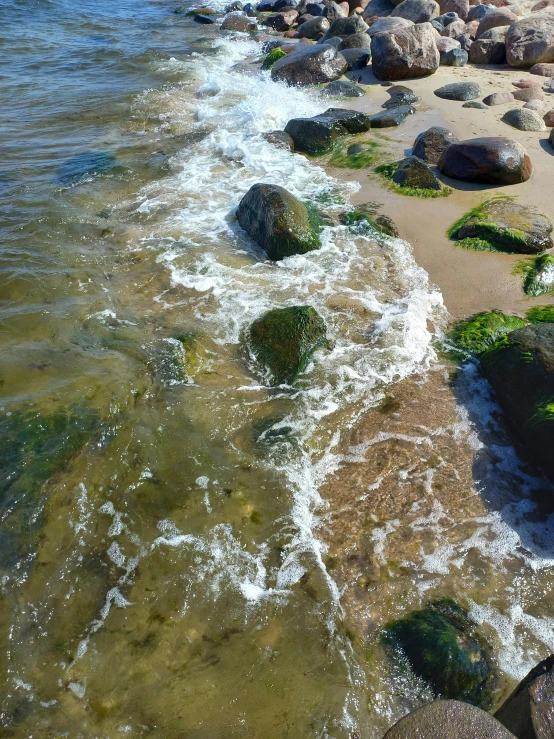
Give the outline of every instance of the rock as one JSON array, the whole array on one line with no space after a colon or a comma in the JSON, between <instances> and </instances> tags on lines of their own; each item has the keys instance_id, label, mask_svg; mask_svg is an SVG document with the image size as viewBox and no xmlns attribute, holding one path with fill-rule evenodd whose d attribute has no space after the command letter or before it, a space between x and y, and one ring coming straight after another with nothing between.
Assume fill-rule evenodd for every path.
<instances>
[{"instance_id":1,"label":"rock","mask_svg":"<svg viewBox=\"0 0 554 739\"><path fill-rule=\"evenodd\" d=\"M269 258L276 261L292 255L306 253L320 247L319 228L303 203L282 187L268 184L257 184L252 186L242 199L237 210L237 218L240 225L248 234L267 254Z\"/></svg>"},{"instance_id":2,"label":"rock","mask_svg":"<svg viewBox=\"0 0 554 739\"><path fill-rule=\"evenodd\" d=\"M531 100L523 105L523 109L527 109L532 110L539 112L543 111L544 103L540 100Z\"/></svg>"},{"instance_id":3,"label":"rock","mask_svg":"<svg viewBox=\"0 0 554 739\"><path fill-rule=\"evenodd\" d=\"M241 0L237 0L228 5L224 8L224 13L227 14L238 11L243 11L243 4L239 1Z\"/></svg>"},{"instance_id":4,"label":"rock","mask_svg":"<svg viewBox=\"0 0 554 739\"><path fill-rule=\"evenodd\" d=\"M506 123L519 130L526 131L542 131L546 130L545 123L539 114L532 110L520 109L513 109L506 112L502 119Z\"/></svg>"},{"instance_id":5,"label":"rock","mask_svg":"<svg viewBox=\"0 0 554 739\"><path fill-rule=\"evenodd\" d=\"M547 127L554 127L554 110L550 110L544 115L543 120L544 122Z\"/></svg>"},{"instance_id":6,"label":"rock","mask_svg":"<svg viewBox=\"0 0 554 739\"><path fill-rule=\"evenodd\" d=\"M514 99L521 101L528 102L531 100L544 100L544 95L543 90L537 86L533 86L522 89L518 89L513 93Z\"/></svg>"},{"instance_id":7,"label":"rock","mask_svg":"<svg viewBox=\"0 0 554 739\"><path fill-rule=\"evenodd\" d=\"M549 739L552 735L552 714L554 703L554 654L539 663L529 672L495 714L495 718L514 734L519 739Z\"/></svg>"},{"instance_id":8,"label":"rock","mask_svg":"<svg viewBox=\"0 0 554 739\"><path fill-rule=\"evenodd\" d=\"M401 17L411 21L415 24L427 22L431 20L440 14L440 6L433 0L403 0L396 8L391 17Z\"/></svg>"},{"instance_id":9,"label":"rock","mask_svg":"<svg viewBox=\"0 0 554 739\"><path fill-rule=\"evenodd\" d=\"M196 13L195 15L194 13L193 21L200 24L208 25L215 24L215 20L211 17L209 15L199 14L201 13Z\"/></svg>"},{"instance_id":10,"label":"rock","mask_svg":"<svg viewBox=\"0 0 554 739\"><path fill-rule=\"evenodd\" d=\"M479 84L472 82L459 82L457 83L450 83L434 91L434 93L438 98L457 101L468 101L480 97L482 94L482 90Z\"/></svg>"},{"instance_id":11,"label":"rock","mask_svg":"<svg viewBox=\"0 0 554 739\"><path fill-rule=\"evenodd\" d=\"M406 119L408 115L415 114L416 111L414 107L410 105L401 106L375 114L370 117L372 128L379 128L394 127L399 125Z\"/></svg>"},{"instance_id":12,"label":"rock","mask_svg":"<svg viewBox=\"0 0 554 739\"><path fill-rule=\"evenodd\" d=\"M514 101L514 95L510 92L498 92L489 95L483 99L483 103L489 106L494 106L509 103Z\"/></svg>"},{"instance_id":13,"label":"rock","mask_svg":"<svg viewBox=\"0 0 554 739\"><path fill-rule=\"evenodd\" d=\"M391 81L414 78L433 74L439 66L440 57L435 40L435 32L432 26L426 22L386 33L381 31L372 37L373 72L378 79Z\"/></svg>"},{"instance_id":14,"label":"rock","mask_svg":"<svg viewBox=\"0 0 554 739\"><path fill-rule=\"evenodd\" d=\"M469 11L466 20L468 22L476 20L481 20L488 14L494 10L494 6L492 5L481 4L472 6Z\"/></svg>"},{"instance_id":15,"label":"rock","mask_svg":"<svg viewBox=\"0 0 554 739\"><path fill-rule=\"evenodd\" d=\"M522 79L512 83L516 88L521 89L526 89L534 87L542 88L542 81L534 80L528 80Z\"/></svg>"},{"instance_id":16,"label":"rock","mask_svg":"<svg viewBox=\"0 0 554 739\"><path fill-rule=\"evenodd\" d=\"M458 39L466 30L466 25L463 21L459 20L451 23L446 26L441 30L439 32L441 36L447 38Z\"/></svg>"},{"instance_id":17,"label":"rock","mask_svg":"<svg viewBox=\"0 0 554 739\"><path fill-rule=\"evenodd\" d=\"M473 40L469 34L464 33L456 39L460 44L461 49L465 51L469 54L470 49L473 43Z\"/></svg>"},{"instance_id":18,"label":"rock","mask_svg":"<svg viewBox=\"0 0 554 739\"><path fill-rule=\"evenodd\" d=\"M278 60L274 65L271 72L271 76L274 81L283 81L290 85L297 85L301 86L329 82L339 78L346 71L348 66L344 57L333 46L323 44L300 48L287 56Z\"/></svg>"},{"instance_id":19,"label":"rock","mask_svg":"<svg viewBox=\"0 0 554 739\"><path fill-rule=\"evenodd\" d=\"M343 39L356 33L365 32L368 28L368 26L363 19L358 16L353 16L346 18L339 18L333 21L324 38L339 37Z\"/></svg>"},{"instance_id":20,"label":"rock","mask_svg":"<svg viewBox=\"0 0 554 739\"><path fill-rule=\"evenodd\" d=\"M345 98L360 97L365 94L365 90L359 86L349 81L337 80L326 85L321 91L320 95L331 97L341 97Z\"/></svg>"},{"instance_id":21,"label":"rock","mask_svg":"<svg viewBox=\"0 0 554 739\"><path fill-rule=\"evenodd\" d=\"M509 26L501 26L489 29L479 36L479 40L487 39L491 39L498 42L505 42L505 39Z\"/></svg>"},{"instance_id":22,"label":"rock","mask_svg":"<svg viewBox=\"0 0 554 739\"><path fill-rule=\"evenodd\" d=\"M492 348L500 338L526 325L526 321L518 317L504 314L498 311L482 312L461 320L456 321L449 333L449 337L453 344L465 354L473 355L477 357Z\"/></svg>"},{"instance_id":23,"label":"rock","mask_svg":"<svg viewBox=\"0 0 554 739\"><path fill-rule=\"evenodd\" d=\"M317 45L322 45L324 43L327 45L331 46L337 50L342 42L342 39L339 37L332 37L323 42L323 38L317 41Z\"/></svg>"},{"instance_id":24,"label":"rock","mask_svg":"<svg viewBox=\"0 0 554 739\"><path fill-rule=\"evenodd\" d=\"M548 218L536 213L534 209L520 204L511 198L494 198L484 203L470 215L458 229L455 235L456 240L475 238L488 242L493 249L510 253L529 254L537 254L553 246L550 236L552 225Z\"/></svg>"},{"instance_id":25,"label":"rock","mask_svg":"<svg viewBox=\"0 0 554 739\"><path fill-rule=\"evenodd\" d=\"M554 439L554 418L551 400L554 381L554 324L545 323L523 327L507 335L493 350L485 353L481 358L481 370L491 385L508 421L525 446L530 457L536 461L550 478L554 479L554 458L552 454ZM538 736L551 736L551 727L546 734ZM521 719L525 718L522 707Z\"/></svg>"},{"instance_id":26,"label":"rock","mask_svg":"<svg viewBox=\"0 0 554 739\"><path fill-rule=\"evenodd\" d=\"M470 101L465 103L461 106L464 108L485 109L487 108L487 106L481 102L477 101Z\"/></svg>"},{"instance_id":27,"label":"rock","mask_svg":"<svg viewBox=\"0 0 554 739\"><path fill-rule=\"evenodd\" d=\"M458 17L463 20L466 21L470 9L470 5L469 0L444 0L441 5L441 9L442 13L448 13L453 12L457 13Z\"/></svg>"},{"instance_id":28,"label":"rock","mask_svg":"<svg viewBox=\"0 0 554 739\"><path fill-rule=\"evenodd\" d=\"M486 654L488 650L476 633L474 624L470 621L467 611L450 599L443 598L432 602L423 610L412 612L407 616L388 624L384 630L385 643L396 653L402 654L408 661L414 673L428 683L434 693L445 698L454 698L485 708L490 705L493 676Z\"/></svg>"},{"instance_id":29,"label":"rock","mask_svg":"<svg viewBox=\"0 0 554 739\"><path fill-rule=\"evenodd\" d=\"M436 165L443 153L450 144L459 140L447 128L437 127L433 127L418 135L414 143L412 154L432 165Z\"/></svg>"},{"instance_id":30,"label":"rock","mask_svg":"<svg viewBox=\"0 0 554 739\"><path fill-rule=\"evenodd\" d=\"M294 143L292 138L284 131L280 130L269 132L263 135L265 140L279 148L282 148L290 151L294 151Z\"/></svg>"},{"instance_id":31,"label":"rock","mask_svg":"<svg viewBox=\"0 0 554 739\"><path fill-rule=\"evenodd\" d=\"M383 108L388 109L411 104L418 101L417 95L409 88L402 85L395 85L386 89L390 97L391 98L382 105Z\"/></svg>"},{"instance_id":32,"label":"rock","mask_svg":"<svg viewBox=\"0 0 554 739\"><path fill-rule=\"evenodd\" d=\"M553 93L554 91L554 78L551 78L545 85L545 91L549 93Z\"/></svg>"},{"instance_id":33,"label":"rock","mask_svg":"<svg viewBox=\"0 0 554 739\"><path fill-rule=\"evenodd\" d=\"M452 23L460 20L457 12L454 11L445 13L445 12L433 19L433 23L437 22L441 28L438 28L439 32L444 28Z\"/></svg>"},{"instance_id":34,"label":"rock","mask_svg":"<svg viewBox=\"0 0 554 739\"><path fill-rule=\"evenodd\" d=\"M325 322L312 306L292 306L290 307L273 309L264 314L251 325L249 335L251 349L258 362L272 374L272 384L292 384L300 373L306 368L312 355L317 349L328 345Z\"/></svg>"},{"instance_id":35,"label":"rock","mask_svg":"<svg viewBox=\"0 0 554 739\"><path fill-rule=\"evenodd\" d=\"M391 179L395 184L406 187L429 190L441 190L442 186L440 182L426 163L416 156L409 156L399 162Z\"/></svg>"},{"instance_id":36,"label":"rock","mask_svg":"<svg viewBox=\"0 0 554 739\"><path fill-rule=\"evenodd\" d=\"M369 64L371 56L369 51L365 49L349 49L345 49L341 52L348 64L348 70L358 70L364 68Z\"/></svg>"},{"instance_id":37,"label":"rock","mask_svg":"<svg viewBox=\"0 0 554 739\"><path fill-rule=\"evenodd\" d=\"M382 18L372 24L367 32L367 34L371 37L377 33L382 32L389 32L399 30L406 27L413 26L414 24L406 19L398 17L388 17L386 18Z\"/></svg>"},{"instance_id":38,"label":"rock","mask_svg":"<svg viewBox=\"0 0 554 739\"><path fill-rule=\"evenodd\" d=\"M331 23L337 19L342 18L348 17L348 13L338 4L332 0L331 0L327 3L326 3L323 9L323 14Z\"/></svg>"},{"instance_id":39,"label":"rock","mask_svg":"<svg viewBox=\"0 0 554 739\"><path fill-rule=\"evenodd\" d=\"M369 52L371 48L371 38L364 32L359 32L347 37L342 41L339 47L339 51L352 48L359 49L364 49Z\"/></svg>"},{"instance_id":40,"label":"rock","mask_svg":"<svg viewBox=\"0 0 554 739\"><path fill-rule=\"evenodd\" d=\"M275 9L274 4L274 0L261 0L257 6L257 12L273 12Z\"/></svg>"},{"instance_id":41,"label":"rock","mask_svg":"<svg viewBox=\"0 0 554 739\"><path fill-rule=\"evenodd\" d=\"M478 38L486 31L498 26L509 26L519 20L518 17L507 8L495 8L494 10L484 16L480 21L476 36Z\"/></svg>"},{"instance_id":42,"label":"rock","mask_svg":"<svg viewBox=\"0 0 554 739\"><path fill-rule=\"evenodd\" d=\"M321 17L315 17L301 24L298 29L298 34L300 38L314 39L321 33L325 33L330 28L330 24L327 18L319 16Z\"/></svg>"},{"instance_id":43,"label":"rock","mask_svg":"<svg viewBox=\"0 0 554 739\"><path fill-rule=\"evenodd\" d=\"M552 6L554 5L554 0L539 0L539 2L532 6L531 11L532 12L536 12Z\"/></svg>"},{"instance_id":44,"label":"rock","mask_svg":"<svg viewBox=\"0 0 554 739\"><path fill-rule=\"evenodd\" d=\"M531 162L525 150L519 143L503 137L483 137L453 143L444 151L438 164L439 171L445 176L461 180L486 184L510 185L526 181L530 178L532 171Z\"/></svg>"},{"instance_id":45,"label":"rock","mask_svg":"<svg viewBox=\"0 0 554 739\"><path fill-rule=\"evenodd\" d=\"M281 11L287 9L297 9L298 3L294 0L276 0L273 6L273 10L276 12Z\"/></svg>"},{"instance_id":46,"label":"rock","mask_svg":"<svg viewBox=\"0 0 554 739\"><path fill-rule=\"evenodd\" d=\"M306 13L316 17L323 15L324 6L320 4L312 2L308 2L306 5Z\"/></svg>"},{"instance_id":47,"label":"rock","mask_svg":"<svg viewBox=\"0 0 554 739\"><path fill-rule=\"evenodd\" d=\"M384 739L438 739L470 739L514 739L513 735L508 731L488 713L476 707L464 702L451 700L439 700L424 705L401 719L386 733ZM440 733L436 728L440 726Z\"/></svg>"},{"instance_id":48,"label":"rock","mask_svg":"<svg viewBox=\"0 0 554 739\"><path fill-rule=\"evenodd\" d=\"M554 63L539 63L534 65L529 69L529 73L532 74L546 77L550 77L554 76Z\"/></svg>"},{"instance_id":49,"label":"rock","mask_svg":"<svg viewBox=\"0 0 554 739\"><path fill-rule=\"evenodd\" d=\"M471 44L469 51L469 61L474 64L503 64L506 60L506 47L504 42L498 41L491 39L478 39Z\"/></svg>"},{"instance_id":50,"label":"rock","mask_svg":"<svg viewBox=\"0 0 554 739\"><path fill-rule=\"evenodd\" d=\"M460 43L455 39L448 37L438 37L436 40L437 49L438 49L441 56L451 50L460 48Z\"/></svg>"},{"instance_id":51,"label":"rock","mask_svg":"<svg viewBox=\"0 0 554 739\"><path fill-rule=\"evenodd\" d=\"M290 10L282 11L267 17L263 22L266 25L278 31L285 31L290 29L295 22L298 16L297 10L291 9Z\"/></svg>"},{"instance_id":52,"label":"rock","mask_svg":"<svg viewBox=\"0 0 554 739\"><path fill-rule=\"evenodd\" d=\"M243 12L249 17L256 17L257 15L256 9L252 3L247 3L244 7Z\"/></svg>"},{"instance_id":53,"label":"rock","mask_svg":"<svg viewBox=\"0 0 554 739\"><path fill-rule=\"evenodd\" d=\"M460 48L454 48L445 53L441 55L440 60L440 64L444 66L448 66L457 67L465 66L468 62L469 57L467 52Z\"/></svg>"},{"instance_id":54,"label":"rock","mask_svg":"<svg viewBox=\"0 0 554 739\"><path fill-rule=\"evenodd\" d=\"M221 30L226 30L240 32L251 32L257 30L257 24L252 21L247 17L243 15L228 15L220 26Z\"/></svg>"},{"instance_id":55,"label":"rock","mask_svg":"<svg viewBox=\"0 0 554 739\"><path fill-rule=\"evenodd\" d=\"M291 119L287 124L284 131L292 137L297 151L315 154L328 150L339 137L348 134L355 134L367 131L372 125L370 117L357 111L330 108L326 112L310 118L301 118Z\"/></svg>"},{"instance_id":56,"label":"rock","mask_svg":"<svg viewBox=\"0 0 554 739\"><path fill-rule=\"evenodd\" d=\"M506 36L506 53L508 63L514 67L530 67L540 63L547 63L554 62L554 10L546 9L513 23Z\"/></svg>"}]
</instances>

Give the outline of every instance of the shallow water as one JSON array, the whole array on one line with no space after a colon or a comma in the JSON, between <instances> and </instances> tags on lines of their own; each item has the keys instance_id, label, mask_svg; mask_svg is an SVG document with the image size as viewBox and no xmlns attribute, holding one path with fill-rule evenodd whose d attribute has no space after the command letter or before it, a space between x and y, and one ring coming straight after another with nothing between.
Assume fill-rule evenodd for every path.
<instances>
[{"instance_id":1,"label":"shallow water","mask_svg":"<svg viewBox=\"0 0 554 739\"><path fill-rule=\"evenodd\" d=\"M380 405L398 384L441 378L435 346L448 319L439 292L413 260L408 243L386 238L376 240L338 225L325 228L323 249L274 264L239 230L233 212L248 187L259 181L280 184L334 216L346 207L352 186L338 183L317 163L272 147L261 135L298 115L311 115L328 107L313 91L289 90L236 65L261 53L257 42L196 25L168 2L87 2L18 2L7 9L1 31L4 109L9 113L2 126L1 388L2 396L2 602L0 614L3 732L12 737L221 736L380 736L390 723L427 695L416 682L392 675L382 655L370 659L371 637L391 614L426 597L424 588L412 599L379 577L366 597L387 604L371 622L350 605L347 589L352 568L334 569L333 538L345 537L329 481L339 465L363 457L350 450L351 436L367 410ZM267 308L301 303L314 305L327 322L334 348L319 351L294 388L272 388L247 351L243 332ZM470 602L476 581L460 582L445 554L432 587ZM542 627L525 636L528 660L552 644L547 600L535 610ZM489 613L486 598L472 607L485 624L512 618L507 598ZM373 533L377 555L384 558L396 528ZM407 466L403 480L415 492L427 472ZM522 668L510 654L499 661L510 678L518 677ZM547 547L534 553L538 571L547 572L552 565ZM459 408L471 437L470 400L459 395ZM415 577L425 578L433 552L422 562L414 557ZM376 686L395 695L395 700L375 701ZM517 486L518 462L507 486Z\"/></svg>"}]
</instances>

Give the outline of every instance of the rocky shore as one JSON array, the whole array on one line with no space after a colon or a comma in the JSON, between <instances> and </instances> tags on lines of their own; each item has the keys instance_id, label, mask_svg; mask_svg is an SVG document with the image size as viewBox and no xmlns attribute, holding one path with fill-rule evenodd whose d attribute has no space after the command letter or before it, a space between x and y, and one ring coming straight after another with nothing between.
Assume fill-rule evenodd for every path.
<instances>
[{"instance_id":1,"label":"rocky shore","mask_svg":"<svg viewBox=\"0 0 554 739\"><path fill-rule=\"evenodd\" d=\"M221 32L257 34L264 55L250 63L252 73L269 73L274 81L291 86L315 86L330 106L322 115L291 119L282 131L266 131L266 139L276 146L319 159L336 178L360 183L351 205L339 214L299 201L286 187L257 183L242 198L236 213L239 226L274 261L321 248L320 234L326 223L340 224L359 232L406 239L414 246L415 258L441 290L453 321L442 350L449 353L450 371L468 361L489 381L514 442L532 467L554 480L551 448L554 437L554 264L552 256L551 158L554 154L554 4L548 0L529 6L504 0L482 5L463 0L370 0L321 3L291 0L262 0L257 6L235 2L227 7ZM404 717L387 732L386 737L551 737L554 704L552 656L539 663L499 707L497 687L502 678L490 644L467 609L449 597L439 597L387 624L378 637L389 659L404 662L436 699ZM253 322L248 337L250 351L271 384L292 384L318 349L328 345L325 322L310 305L273 309ZM375 550L364 555L365 585L352 576L364 545L354 511L363 471L337 497L331 488L350 474L345 464L328 485L327 498L350 516L336 542L330 542L330 555L355 640L368 634L368 592L380 573ZM425 392L444 393L446 427L455 417L453 393L442 379L414 399L409 384L397 394L421 418ZM464 462L454 461L452 445L442 459L471 476L472 453ZM208 25L220 22L208 8L191 12L192 21ZM355 433L377 430L378 416L369 414ZM394 415L396 399L378 412ZM542 502L550 506L548 490Z\"/></svg>"}]
</instances>

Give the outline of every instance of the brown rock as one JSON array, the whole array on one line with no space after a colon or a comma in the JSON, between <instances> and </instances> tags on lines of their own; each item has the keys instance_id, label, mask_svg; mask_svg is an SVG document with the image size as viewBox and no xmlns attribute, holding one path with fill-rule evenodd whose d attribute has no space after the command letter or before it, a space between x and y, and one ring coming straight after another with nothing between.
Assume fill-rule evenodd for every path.
<instances>
[{"instance_id":1,"label":"brown rock","mask_svg":"<svg viewBox=\"0 0 554 739\"><path fill-rule=\"evenodd\" d=\"M544 104L541 100L535 99L537 100L532 100L524 104L523 108L525 109L532 110L539 112L543 110Z\"/></svg>"},{"instance_id":2,"label":"brown rock","mask_svg":"<svg viewBox=\"0 0 554 739\"><path fill-rule=\"evenodd\" d=\"M301 25L298 30L298 35L302 38L315 38L320 33L324 33L329 29L330 25L328 19L322 16L312 18Z\"/></svg>"},{"instance_id":3,"label":"brown rock","mask_svg":"<svg viewBox=\"0 0 554 739\"><path fill-rule=\"evenodd\" d=\"M273 66L271 76L274 81L283 81L290 85L300 85L317 84L332 81L339 78L346 71L348 66L344 57L332 46L325 44L315 44L317 45L303 46L296 51L278 60Z\"/></svg>"},{"instance_id":4,"label":"brown rock","mask_svg":"<svg viewBox=\"0 0 554 739\"><path fill-rule=\"evenodd\" d=\"M227 30L241 32L251 32L257 30L257 24L252 22L251 19L246 16L240 15L228 15L224 20L220 28L223 30Z\"/></svg>"},{"instance_id":5,"label":"brown rock","mask_svg":"<svg viewBox=\"0 0 554 739\"><path fill-rule=\"evenodd\" d=\"M500 64L505 62L506 50L504 42L496 41L493 39L478 39L471 44L469 51L469 61L474 64Z\"/></svg>"},{"instance_id":6,"label":"brown rock","mask_svg":"<svg viewBox=\"0 0 554 739\"><path fill-rule=\"evenodd\" d=\"M539 63L547 63L554 62L554 8L547 8L513 23L506 36L506 54L508 63L514 67L530 67Z\"/></svg>"},{"instance_id":7,"label":"brown rock","mask_svg":"<svg viewBox=\"0 0 554 739\"><path fill-rule=\"evenodd\" d=\"M511 83L516 87L520 89L526 89L534 87L542 87L542 81L528 80L521 79L521 80Z\"/></svg>"},{"instance_id":8,"label":"brown rock","mask_svg":"<svg viewBox=\"0 0 554 739\"><path fill-rule=\"evenodd\" d=\"M497 9L489 13L480 21L477 33L477 38L479 38L484 32L493 28L507 25L509 26L518 20L517 16L511 11L505 8L497 8Z\"/></svg>"},{"instance_id":9,"label":"brown rock","mask_svg":"<svg viewBox=\"0 0 554 739\"><path fill-rule=\"evenodd\" d=\"M511 102L514 100L514 95L510 92L498 92L489 95L483 99L483 103L489 106L494 106L503 104Z\"/></svg>"},{"instance_id":10,"label":"brown rock","mask_svg":"<svg viewBox=\"0 0 554 739\"><path fill-rule=\"evenodd\" d=\"M434 28L429 22L406 27L396 31L388 32L379 32L372 36L372 49L373 71L378 79L393 81L426 76L433 73L438 69L440 62L440 56L436 45Z\"/></svg>"},{"instance_id":11,"label":"brown rock","mask_svg":"<svg viewBox=\"0 0 554 739\"><path fill-rule=\"evenodd\" d=\"M547 127L554 127L554 110L550 110L544 115L543 119Z\"/></svg>"},{"instance_id":12,"label":"brown rock","mask_svg":"<svg viewBox=\"0 0 554 739\"><path fill-rule=\"evenodd\" d=\"M294 142L292 138L285 131L281 130L276 130L264 134L263 137L265 140L279 148L282 148L290 151L294 151Z\"/></svg>"},{"instance_id":13,"label":"brown rock","mask_svg":"<svg viewBox=\"0 0 554 739\"><path fill-rule=\"evenodd\" d=\"M548 77L554 76L554 63L537 63L532 66L529 70L530 73L536 75Z\"/></svg>"},{"instance_id":14,"label":"brown rock","mask_svg":"<svg viewBox=\"0 0 554 739\"><path fill-rule=\"evenodd\" d=\"M439 34L443 37L452 38L456 39L463 34L466 30L466 25L462 20L456 21L447 25Z\"/></svg>"},{"instance_id":15,"label":"brown rock","mask_svg":"<svg viewBox=\"0 0 554 739\"><path fill-rule=\"evenodd\" d=\"M528 88L516 90L513 94L514 99L521 101L528 102L532 100L544 100L544 93L541 87L530 87Z\"/></svg>"},{"instance_id":16,"label":"brown rock","mask_svg":"<svg viewBox=\"0 0 554 739\"><path fill-rule=\"evenodd\" d=\"M465 21L469 12L470 5L468 0L444 0L441 4L441 14L452 12L456 12L461 20Z\"/></svg>"},{"instance_id":17,"label":"brown rock","mask_svg":"<svg viewBox=\"0 0 554 739\"><path fill-rule=\"evenodd\" d=\"M502 137L483 137L453 143L444 151L438 164L439 171L446 176L456 179L485 184L510 185L527 181L530 177L532 172L532 165L526 151L518 142Z\"/></svg>"},{"instance_id":18,"label":"brown rock","mask_svg":"<svg viewBox=\"0 0 554 739\"><path fill-rule=\"evenodd\" d=\"M290 29L298 17L298 12L291 8L290 10L282 11L269 16L264 20L264 24L278 31L286 31Z\"/></svg>"},{"instance_id":19,"label":"brown rock","mask_svg":"<svg viewBox=\"0 0 554 739\"><path fill-rule=\"evenodd\" d=\"M554 6L554 0L540 0L539 2L534 5L531 9L531 12L536 12L544 9L550 7Z\"/></svg>"},{"instance_id":20,"label":"brown rock","mask_svg":"<svg viewBox=\"0 0 554 739\"><path fill-rule=\"evenodd\" d=\"M440 14L440 7L438 3L433 0L403 0L396 8L391 15L391 17L400 17L411 21L415 24L428 22Z\"/></svg>"}]
</instances>

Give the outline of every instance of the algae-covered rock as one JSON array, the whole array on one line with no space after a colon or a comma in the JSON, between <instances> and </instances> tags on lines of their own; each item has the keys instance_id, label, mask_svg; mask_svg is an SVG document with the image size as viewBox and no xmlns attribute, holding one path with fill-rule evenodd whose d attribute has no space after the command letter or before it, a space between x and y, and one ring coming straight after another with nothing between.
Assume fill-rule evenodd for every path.
<instances>
[{"instance_id":1,"label":"algae-covered rock","mask_svg":"<svg viewBox=\"0 0 554 739\"><path fill-rule=\"evenodd\" d=\"M276 47L269 52L264 59L262 65L262 69L267 70L271 70L276 61L287 55L285 51L278 47Z\"/></svg>"},{"instance_id":2,"label":"algae-covered rock","mask_svg":"<svg viewBox=\"0 0 554 739\"><path fill-rule=\"evenodd\" d=\"M549 254L542 254L542 255L526 260L516 265L514 272L522 274L523 278L523 289L526 295L532 297L536 297L543 294L554 292L554 258Z\"/></svg>"},{"instance_id":3,"label":"algae-covered rock","mask_svg":"<svg viewBox=\"0 0 554 739\"><path fill-rule=\"evenodd\" d=\"M395 224L391 218L383 214L377 215L373 209L365 209L363 205L341 215L341 223L354 229L359 232L370 232L376 230L381 233L393 237L398 237L399 233Z\"/></svg>"},{"instance_id":4,"label":"algae-covered rock","mask_svg":"<svg viewBox=\"0 0 554 739\"><path fill-rule=\"evenodd\" d=\"M399 162L392 178L393 182L403 187L412 187L420 189L441 190L441 184L428 165L416 156L409 156Z\"/></svg>"},{"instance_id":5,"label":"algae-covered rock","mask_svg":"<svg viewBox=\"0 0 554 739\"><path fill-rule=\"evenodd\" d=\"M277 261L291 255L307 253L321 246L319 234L321 228L315 215L297 198L279 185L257 184L252 186L240 202L237 212L237 217L240 225L250 236L268 255L272 259Z\"/></svg>"},{"instance_id":6,"label":"algae-covered rock","mask_svg":"<svg viewBox=\"0 0 554 739\"><path fill-rule=\"evenodd\" d=\"M546 323L554 323L554 305L544 305L542 306L535 306L527 311L525 315L528 321L533 324Z\"/></svg>"},{"instance_id":7,"label":"algae-covered rock","mask_svg":"<svg viewBox=\"0 0 554 739\"><path fill-rule=\"evenodd\" d=\"M483 312L456 322L449 335L454 344L465 352L478 355L492 348L499 338L526 325L524 320L515 316L506 315L497 310L492 312Z\"/></svg>"},{"instance_id":8,"label":"algae-covered rock","mask_svg":"<svg viewBox=\"0 0 554 739\"><path fill-rule=\"evenodd\" d=\"M519 204L512 198L494 198L485 202L459 220L449 231L449 237L461 241L464 246L480 250L494 250L514 253L537 254L553 246L550 235L552 231L552 224L546 216L537 213L530 207ZM472 240L465 244L464 240Z\"/></svg>"},{"instance_id":9,"label":"algae-covered rock","mask_svg":"<svg viewBox=\"0 0 554 739\"><path fill-rule=\"evenodd\" d=\"M150 363L154 372L164 384L170 386L187 384L199 370L203 360L203 352L197 339L193 333L187 333L174 338L165 338L155 342L151 347L151 356Z\"/></svg>"},{"instance_id":10,"label":"algae-covered rock","mask_svg":"<svg viewBox=\"0 0 554 739\"><path fill-rule=\"evenodd\" d=\"M274 309L264 314L253 323L250 329L250 345L258 362L271 372L273 384L292 384L300 372L304 370L314 352L319 348L327 344L326 329L324 321L312 306L293 306L280 309Z\"/></svg>"},{"instance_id":11,"label":"algae-covered rock","mask_svg":"<svg viewBox=\"0 0 554 739\"><path fill-rule=\"evenodd\" d=\"M434 692L444 698L458 699L483 708L490 706L493 674L486 655L486 647L478 638L466 611L451 599L441 599L431 603L424 609L410 614L387 625L384 630L384 640L394 651L407 659L413 671L428 683Z\"/></svg>"}]
</instances>

